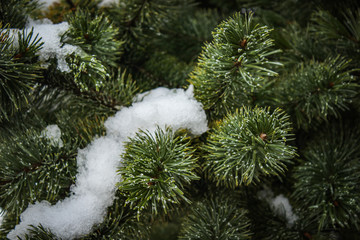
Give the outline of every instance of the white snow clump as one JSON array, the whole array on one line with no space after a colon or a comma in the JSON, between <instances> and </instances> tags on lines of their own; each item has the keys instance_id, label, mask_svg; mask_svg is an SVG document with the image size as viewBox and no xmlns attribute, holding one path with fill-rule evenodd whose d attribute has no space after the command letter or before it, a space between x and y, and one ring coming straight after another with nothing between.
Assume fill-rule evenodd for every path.
<instances>
[{"instance_id":1,"label":"white snow clump","mask_svg":"<svg viewBox=\"0 0 360 240\"><path fill-rule=\"evenodd\" d=\"M201 134L208 130L206 116L201 104L193 98L193 86L186 91L179 89L170 90L165 88L159 88L143 94L138 97L138 101L128 108L124 108L105 121L107 135L96 139L84 149L79 150L77 161L78 167L78 173L75 184L71 189L71 196L53 205L46 201L38 202L28 207L21 215L21 222L6 236L12 240L16 240L17 236L22 237L27 233L30 225L38 226L40 224L62 239L72 239L89 233L94 225L102 222L106 214L106 209L113 203L116 189L116 183L122 179L116 172L122 161L121 156L124 151L124 143L137 132L141 129L154 133L156 126L163 128L168 126L176 130L183 128L191 130L193 134Z\"/></svg>"},{"instance_id":2,"label":"white snow clump","mask_svg":"<svg viewBox=\"0 0 360 240\"><path fill-rule=\"evenodd\" d=\"M288 221L289 226L292 226L294 223L298 218L292 211L292 207L289 202L288 198L287 198L283 196L285 195L281 194L272 199L271 204L274 208L277 213L280 214L285 210L285 214L286 218Z\"/></svg>"},{"instance_id":3,"label":"white snow clump","mask_svg":"<svg viewBox=\"0 0 360 240\"><path fill-rule=\"evenodd\" d=\"M68 22L57 23L59 24L53 24L49 19L35 20L30 19L26 26L26 29L29 33L31 29L34 28L34 37L37 33L42 38L41 42L44 42L42 49L39 50L39 60L43 62L43 67L48 67L46 62L49 58L56 57L58 61L58 69L62 72L69 72L70 69L65 59L68 55L74 52L81 52L81 49L79 47L67 44L63 45L60 41L62 35L68 30L69 26Z\"/></svg>"},{"instance_id":4,"label":"white snow clump","mask_svg":"<svg viewBox=\"0 0 360 240\"><path fill-rule=\"evenodd\" d=\"M55 124L53 125L49 125L43 130L41 135L46 138L50 140L50 142L54 145L59 145L61 148L63 145L63 143L61 139L61 131L59 127Z\"/></svg>"},{"instance_id":5,"label":"white snow clump","mask_svg":"<svg viewBox=\"0 0 360 240\"><path fill-rule=\"evenodd\" d=\"M274 198L274 193L267 187L265 187L265 189L258 192L258 197L261 199L266 200L269 204L270 206L277 215L281 215L285 213L285 216L287 220L287 224L290 228L298 218L299 217L292 212L292 207L290 204L289 200L282 194L279 195Z\"/></svg>"}]
</instances>

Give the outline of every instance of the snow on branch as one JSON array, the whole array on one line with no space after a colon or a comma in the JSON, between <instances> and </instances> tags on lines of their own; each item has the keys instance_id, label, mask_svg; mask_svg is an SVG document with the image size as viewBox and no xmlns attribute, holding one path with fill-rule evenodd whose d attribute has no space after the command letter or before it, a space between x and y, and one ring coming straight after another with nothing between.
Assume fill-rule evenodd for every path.
<instances>
[{"instance_id":1,"label":"snow on branch","mask_svg":"<svg viewBox=\"0 0 360 240\"><path fill-rule=\"evenodd\" d=\"M36 226L40 225L49 230L58 237L64 239L73 239L82 235L89 233L94 225L102 222L106 214L106 210L114 201L117 182L121 181L121 177L116 172L122 161L121 156L124 150L124 143L140 129L146 130L153 134L157 126L163 129L170 127L175 131L179 129L188 129L194 134L198 135L207 131L207 119L201 104L194 99L192 85L188 90L159 88L138 96L138 101L128 108L124 108L114 116L109 118L105 123L107 135L96 139L84 149L79 150L77 159L78 167L78 173L75 184L71 189L71 193L69 197L53 205L46 201L38 202L28 207L20 216L21 222L6 236L10 239L17 239L17 237L24 237L31 225Z\"/></svg>"}]
</instances>

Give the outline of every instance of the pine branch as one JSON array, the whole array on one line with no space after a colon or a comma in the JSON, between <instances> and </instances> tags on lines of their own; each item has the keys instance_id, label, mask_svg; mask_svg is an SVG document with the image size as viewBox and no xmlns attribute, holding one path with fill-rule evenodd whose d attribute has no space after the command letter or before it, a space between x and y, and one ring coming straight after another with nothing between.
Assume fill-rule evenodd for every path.
<instances>
[{"instance_id":1,"label":"pine branch","mask_svg":"<svg viewBox=\"0 0 360 240\"><path fill-rule=\"evenodd\" d=\"M319 40L320 38L323 44L331 46L330 51L331 49L334 55L340 54L354 60L359 61L360 59L358 55L353 53L360 51L360 8L358 7L354 9L346 9L340 12L341 17L337 17L331 14L330 12L321 10L314 13L311 19L312 21L312 29L316 35ZM354 63L353 67L356 68L359 66Z\"/></svg>"},{"instance_id":2,"label":"pine branch","mask_svg":"<svg viewBox=\"0 0 360 240\"><path fill-rule=\"evenodd\" d=\"M127 203L132 208L138 211L137 215L140 216L140 211L144 210L150 205L152 213L156 214L160 211L167 212L168 208L173 204L178 204L182 201L190 202L184 194L184 185L199 178L192 172L196 167L196 159L192 158L193 151L189 146L189 141L184 137L179 137L170 129L162 130L158 127L154 134L147 132L140 131L135 138L132 138L126 147L126 154L123 156L125 165L118 170L123 179L119 184L119 188L127 197Z\"/></svg>"},{"instance_id":3,"label":"pine branch","mask_svg":"<svg viewBox=\"0 0 360 240\"><path fill-rule=\"evenodd\" d=\"M145 54L146 56L146 50L149 44L156 35L160 25L164 21L169 21L173 15L176 15L185 10L193 5L191 0L133 0L129 1L121 1L120 4L122 7L109 8L105 9L107 15L113 20L115 25L120 28L120 35L125 43L124 44L124 58L122 61L127 62L131 59L134 64L134 57L138 61L142 61Z\"/></svg>"},{"instance_id":4,"label":"pine branch","mask_svg":"<svg viewBox=\"0 0 360 240\"><path fill-rule=\"evenodd\" d=\"M26 235L24 240L34 240L38 239L45 240L55 240L57 239L55 235L51 233L51 231L47 229L46 229L41 225L37 227L35 226L31 226L30 234L28 234Z\"/></svg>"},{"instance_id":5,"label":"pine branch","mask_svg":"<svg viewBox=\"0 0 360 240\"><path fill-rule=\"evenodd\" d=\"M179 240L199 240L228 239L241 239L239 240L251 239L250 222L246 215L249 213L246 210L241 208L237 208L236 203L223 196L216 196L218 197L203 200L194 204L189 215L188 215L183 222Z\"/></svg>"},{"instance_id":6,"label":"pine branch","mask_svg":"<svg viewBox=\"0 0 360 240\"><path fill-rule=\"evenodd\" d=\"M206 46L200 56L198 65L190 76L190 81L195 87L195 95L197 99L203 103L205 110L209 111L211 116L218 118L223 116L228 112L232 112L244 104L247 105L249 94L256 88L260 88L264 83L268 77L277 75L277 73L267 67L275 65L281 65L280 63L268 60L268 57L280 51L278 50L272 50L273 43L269 36L271 30L265 26L261 26L254 21L252 13L243 15L238 13L218 26L213 33L214 40Z\"/></svg>"},{"instance_id":7,"label":"pine branch","mask_svg":"<svg viewBox=\"0 0 360 240\"><path fill-rule=\"evenodd\" d=\"M0 107L0 122L10 117L20 109L28 104L29 97L32 87L36 84L37 80L41 78L40 73L40 67L34 63L35 53L41 48L42 44L37 36L33 37L33 30L28 33L24 31L18 34L18 46L14 48L14 38L9 30L4 29L0 24L0 94L1 98Z\"/></svg>"},{"instance_id":8,"label":"pine branch","mask_svg":"<svg viewBox=\"0 0 360 240\"><path fill-rule=\"evenodd\" d=\"M332 229L342 229L355 228L359 231L359 222L360 206L356 203L360 201L358 192L360 180L359 173L360 169L359 158L359 148L360 144L358 124L351 123L351 128L348 124L338 124L324 126L324 129L318 134L316 138L307 144L307 148L303 150L303 155L304 161L295 169L294 176L296 181L294 185L295 189L293 196L301 210L306 212L303 217L302 221L313 222L318 229L318 231Z\"/></svg>"},{"instance_id":9,"label":"pine branch","mask_svg":"<svg viewBox=\"0 0 360 240\"><path fill-rule=\"evenodd\" d=\"M193 68L193 66L184 62L180 61L177 57L163 53L157 52L151 55L149 59L145 62L143 67L135 66L135 67L141 74L135 75L137 79L137 83L142 86L142 89L152 89L160 86L172 88L182 88L188 85L186 81L188 75Z\"/></svg>"},{"instance_id":10,"label":"pine branch","mask_svg":"<svg viewBox=\"0 0 360 240\"><path fill-rule=\"evenodd\" d=\"M295 148L284 144L291 139L290 129L290 123L287 116L282 110L276 109L272 114L269 109L253 108L255 109L243 108L235 113L224 118L209 136L207 144L203 147L206 152L204 166L209 178L216 182L231 188L244 184L248 184L261 181L264 175L280 175L284 173L286 169L286 165L295 155Z\"/></svg>"},{"instance_id":11,"label":"pine branch","mask_svg":"<svg viewBox=\"0 0 360 240\"><path fill-rule=\"evenodd\" d=\"M4 26L5 25L9 24L11 28L17 28L21 29L24 28L30 14L34 12L38 6L38 5L37 1L27 0L4 0L0 1L0 24L1 22Z\"/></svg>"},{"instance_id":12,"label":"pine branch","mask_svg":"<svg viewBox=\"0 0 360 240\"><path fill-rule=\"evenodd\" d=\"M162 23L159 28L159 34L157 34L153 40L153 45L163 50L172 55L174 55L184 61L189 62L195 60L201 51L204 43L210 41L212 37L211 32L221 19L217 11L213 10L196 11L189 9L191 10L185 11L181 14L170 16L170 20Z\"/></svg>"},{"instance_id":13,"label":"pine branch","mask_svg":"<svg viewBox=\"0 0 360 240\"><path fill-rule=\"evenodd\" d=\"M116 39L118 29L114 28L107 18L104 15L100 16L92 17L90 13L85 11L78 10L76 13L68 17L67 19L70 25L69 29L65 33L60 40L64 43L67 43L73 45L80 46L84 51L90 55L94 55L102 62L111 66L116 66L116 61L118 60L121 53L121 48L122 42Z\"/></svg>"},{"instance_id":14,"label":"pine branch","mask_svg":"<svg viewBox=\"0 0 360 240\"><path fill-rule=\"evenodd\" d=\"M70 74L61 74L56 69L56 65L52 64L44 74L44 79L38 87L36 93L41 94L44 89L49 88L51 94L51 89L58 89L66 92L70 99L69 103L73 99L74 104L77 102L82 105L95 105L102 108L101 112L113 113L119 110L122 106L126 106L130 105L137 91L137 89L131 75L124 70L119 69L112 74L108 73L109 70L94 57L85 54L82 56L71 55L69 59L70 63L69 66L71 70Z\"/></svg>"},{"instance_id":15,"label":"pine branch","mask_svg":"<svg viewBox=\"0 0 360 240\"><path fill-rule=\"evenodd\" d=\"M275 94L281 97L282 103L296 123L298 128L309 129L311 125L322 122L332 115L336 117L340 117L340 111L347 110L349 105L356 94L359 87L354 78L355 77L349 74L353 72L357 69L349 69L349 62L339 56L335 58L328 58L324 63L312 61L306 64L301 64L294 73L283 77Z\"/></svg>"},{"instance_id":16,"label":"pine branch","mask_svg":"<svg viewBox=\"0 0 360 240\"><path fill-rule=\"evenodd\" d=\"M358 44L360 40L360 30L358 26L360 19L360 8L354 13L348 8L347 11L343 13L345 20L343 23L339 19L332 15L327 11L319 11L313 14L312 19L314 23L314 28L319 34L321 36L327 39L338 40L342 38L346 38L354 43Z\"/></svg>"},{"instance_id":17,"label":"pine branch","mask_svg":"<svg viewBox=\"0 0 360 240\"><path fill-rule=\"evenodd\" d=\"M148 4L148 0L142 0L140 4L134 4L135 6L140 5L136 11L133 15L131 19L126 22L126 26L127 25L129 29L133 26L134 26L137 20L139 19L142 12L146 4Z\"/></svg>"},{"instance_id":18,"label":"pine branch","mask_svg":"<svg viewBox=\"0 0 360 240\"><path fill-rule=\"evenodd\" d=\"M280 70L280 71L285 73L294 68L301 62L308 62L312 60L320 61L321 62L325 61L328 57L333 55L332 53L334 49L326 44L324 44L312 30L312 26L301 27L299 23L295 22L290 23L285 28L276 30L274 36L276 46L277 46L283 50L283 53L280 57L282 63L286 66Z\"/></svg>"},{"instance_id":19,"label":"pine branch","mask_svg":"<svg viewBox=\"0 0 360 240\"><path fill-rule=\"evenodd\" d=\"M76 160L77 150L76 146L70 145L66 142L64 147L54 144L34 130L28 130L24 136L19 137L20 133L16 133L14 138L9 140L1 146L0 161L2 166L0 179L1 183L0 190L0 205L5 207L9 213L13 214L17 218L24 209L31 203L44 199L53 202L65 197L71 184L73 184L76 171Z\"/></svg>"}]
</instances>

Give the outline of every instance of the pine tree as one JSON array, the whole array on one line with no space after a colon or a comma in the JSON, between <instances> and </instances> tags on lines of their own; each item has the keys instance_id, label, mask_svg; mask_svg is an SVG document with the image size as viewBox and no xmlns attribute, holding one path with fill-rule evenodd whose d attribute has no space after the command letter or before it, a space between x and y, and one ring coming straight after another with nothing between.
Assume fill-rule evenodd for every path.
<instances>
[{"instance_id":1,"label":"pine tree","mask_svg":"<svg viewBox=\"0 0 360 240\"><path fill-rule=\"evenodd\" d=\"M283 1L147 0L1 0L0 5L0 239L79 239L209 240L256 239L335 239L360 239L360 94L360 4L356 1Z\"/></svg>"}]
</instances>

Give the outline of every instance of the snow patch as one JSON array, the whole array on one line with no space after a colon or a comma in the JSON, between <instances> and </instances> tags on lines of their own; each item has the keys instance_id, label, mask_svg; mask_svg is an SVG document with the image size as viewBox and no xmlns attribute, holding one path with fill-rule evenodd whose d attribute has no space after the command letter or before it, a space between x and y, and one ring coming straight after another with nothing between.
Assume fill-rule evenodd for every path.
<instances>
[{"instance_id":1,"label":"snow patch","mask_svg":"<svg viewBox=\"0 0 360 240\"><path fill-rule=\"evenodd\" d=\"M286 218L288 221L289 226L292 226L294 223L298 218L292 211L292 207L289 202L288 198L284 197L284 196L282 193L271 200L271 207L272 205L275 210L275 212L278 214L282 214L285 210L285 214Z\"/></svg>"},{"instance_id":2,"label":"snow patch","mask_svg":"<svg viewBox=\"0 0 360 240\"><path fill-rule=\"evenodd\" d=\"M265 200L268 202L272 210L278 215L285 215L285 216L287 220L288 227L291 227L298 218L299 217L292 212L292 207L290 204L289 200L283 194L277 195L279 196L274 197L274 194L269 187L265 187L264 190L259 191L257 195L259 199Z\"/></svg>"},{"instance_id":3,"label":"snow patch","mask_svg":"<svg viewBox=\"0 0 360 240\"><path fill-rule=\"evenodd\" d=\"M29 33L32 28L34 29L34 37L37 33L42 38L41 42L44 42L42 49L39 50L39 60L43 62L43 66L47 67L48 63L45 62L51 58L56 57L58 61L58 69L62 72L69 72L70 69L65 59L70 54L74 52L81 52L81 49L79 47L67 44L63 45L60 41L62 35L68 30L69 26L68 22L57 23L59 24L53 24L49 19L35 20L30 19L26 27L26 29Z\"/></svg>"},{"instance_id":4,"label":"snow patch","mask_svg":"<svg viewBox=\"0 0 360 240\"><path fill-rule=\"evenodd\" d=\"M54 145L59 145L61 148L63 145L63 143L61 139L61 132L60 128L57 125L53 124L55 125L50 125L45 128L42 132L41 135L46 138L50 140L50 142Z\"/></svg>"},{"instance_id":5,"label":"snow patch","mask_svg":"<svg viewBox=\"0 0 360 240\"><path fill-rule=\"evenodd\" d=\"M107 135L96 139L84 149L79 150L77 159L78 171L75 184L71 189L71 196L53 205L44 201L29 206L20 216L21 222L6 236L11 240L24 237L30 225L36 226L41 224L59 238L66 239L74 239L90 232L93 226L102 222L106 214L106 210L114 201L117 182L121 181L121 176L116 172L122 161L121 156L124 152L124 145L128 138L134 136L139 129L147 130L151 133L155 132L157 126L164 129L168 126L176 130L183 128L187 128L197 135L207 131L207 123L206 116L201 104L193 98L192 86L188 90L159 88L138 96L137 101L130 107L122 109L113 116L106 120L105 124Z\"/></svg>"}]
</instances>

